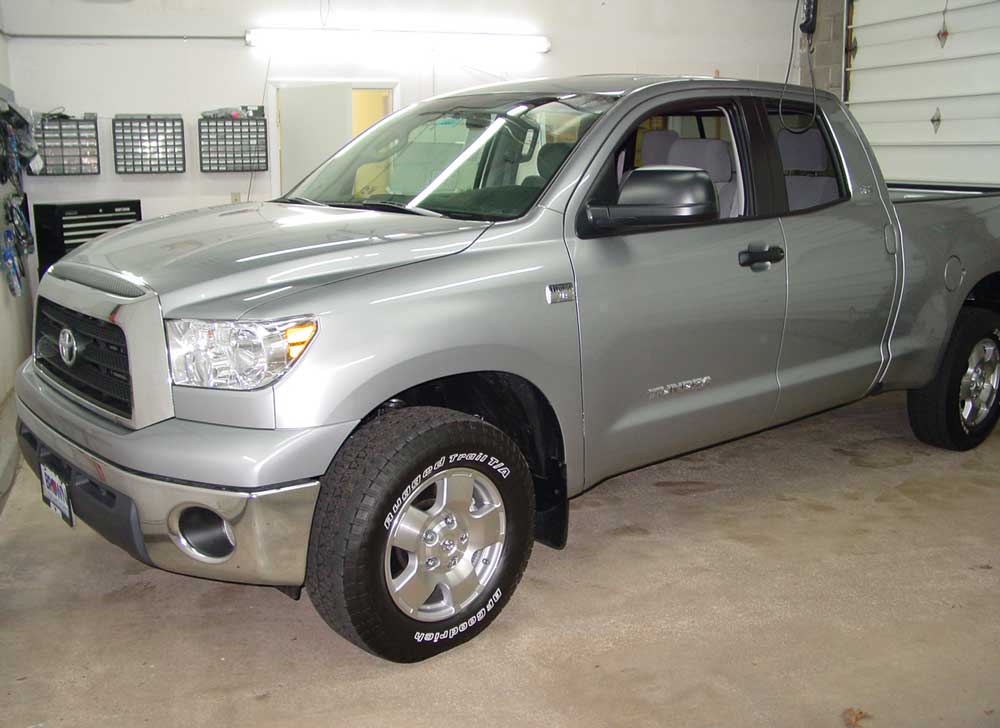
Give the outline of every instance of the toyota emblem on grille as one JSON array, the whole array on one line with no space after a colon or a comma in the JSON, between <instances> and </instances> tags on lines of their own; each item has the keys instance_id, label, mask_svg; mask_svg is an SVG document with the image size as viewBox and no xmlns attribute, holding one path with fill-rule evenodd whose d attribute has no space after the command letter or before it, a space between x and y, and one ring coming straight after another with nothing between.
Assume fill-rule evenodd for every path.
<instances>
[{"instance_id":1,"label":"toyota emblem on grille","mask_svg":"<svg viewBox=\"0 0 1000 728\"><path fill-rule=\"evenodd\" d=\"M75 362L77 355L77 343L73 332L67 328L63 328L60 332L58 342L58 346L60 357L67 366L72 366Z\"/></svg>"}]
</instances>

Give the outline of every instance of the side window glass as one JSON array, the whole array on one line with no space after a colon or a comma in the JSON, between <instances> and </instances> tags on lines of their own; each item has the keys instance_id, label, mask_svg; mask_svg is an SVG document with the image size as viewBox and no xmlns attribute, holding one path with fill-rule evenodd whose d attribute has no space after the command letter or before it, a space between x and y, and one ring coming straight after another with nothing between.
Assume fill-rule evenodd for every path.
<instances>
[{"instance_id":1,"label":"side window glass","mask_svg":"<svg viewBox=\"0 0 1000 728\"><path fill-rule=\"evenodd\" d=\"M720 219L744 217L747 211L744 177L728 111L721 107L708 107L703 109L668 111L659 112L644 119L617 154L613 181L603 185L605 198L609 190L616 190L630 169L655 165L672 165L692 167L705 170L713 181L719 198Z\"/></svg>"},{"instance_id":2,"label":"side window glass","mask_svg":"<svg viewBox=\"0 0 1000 728\"><path fill-rule=\"evenodd\" d=\"M785 110L780 119L776 109L770 109L768 114L770 126L775 139L781 159L789 209L792 212L806 210L826 205L846 198L835 158L822 131L815 122L811 124L811 114Z\"/></svg>"}]
</instances>

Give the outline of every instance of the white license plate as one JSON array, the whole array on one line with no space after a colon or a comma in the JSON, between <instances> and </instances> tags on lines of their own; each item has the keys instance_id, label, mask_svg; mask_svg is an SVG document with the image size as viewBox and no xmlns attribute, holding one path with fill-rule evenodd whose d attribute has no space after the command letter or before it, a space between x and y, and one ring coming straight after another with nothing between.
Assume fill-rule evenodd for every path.
<instances>
[{"instance_id":1,"label":"white license plate","mask_svg":"<svg viewBox=\"0 0 1000 728\"><path fill-rule=\"evenodd\" d=\"M67 486L62 477L45 465L40 464L42 500L69 525L73 527L73 514Z\"/></svg>"}]
</instances>

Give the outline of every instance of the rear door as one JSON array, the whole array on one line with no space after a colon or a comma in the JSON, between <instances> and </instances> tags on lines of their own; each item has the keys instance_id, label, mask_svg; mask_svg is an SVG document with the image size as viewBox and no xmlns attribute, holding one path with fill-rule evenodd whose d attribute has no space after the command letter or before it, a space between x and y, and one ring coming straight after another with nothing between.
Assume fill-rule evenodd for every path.
<instances>
[{"instance_id":1,"label":"rear door","mask_svg":"<svg viewBox=\"0 0 1000 728\"><path fill-rule=\"evenodd\" d=\"M780 225L757 188L757 175L763 175L765 194L771 177L766 162L760 171L750 152L765 144L756 116L746 119L745 108L753 99L686 94L684 102L650 101L632 111L602 148L584 179L593 181L578 188L568 209L566 233L575 273L581 336L587 479L590 484L627 469L765 427L770 422L777 399L776 367L786 304L785 270L782 261L753 268L740 266L740 252L752 247L783 246ZM624 172L647 163L706 167L717 184L726 218L717 222L601 235L585 229L586 203L614 204ZM720 152L731 149L731 159Z\"/></svg>"},{"instance_id":2,"label":"rear door","mask_svg":"<svg viewBox=\"0 0 1000 728\"><path fill-rule=\"evenodd\" d=\"M781 422L858 399L871 389L888 357L887 338L897 281L896 245L883 183L873 168L849 118L833 100L823 100L814 120L812 105L785 101L779 115L777 99L768 99L760 108L766 119L775 178L775 195L784 209L781 219L785 240L788 278L788 309L778 371L780 394L774 422Z\"/></svg>"}]
</instances>

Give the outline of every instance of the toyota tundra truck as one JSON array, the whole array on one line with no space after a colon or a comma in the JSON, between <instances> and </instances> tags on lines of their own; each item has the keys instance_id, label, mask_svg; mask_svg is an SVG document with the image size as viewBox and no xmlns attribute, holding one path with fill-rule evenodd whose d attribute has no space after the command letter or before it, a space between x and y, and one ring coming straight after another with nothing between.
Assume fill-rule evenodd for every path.
<instances>
[{"instance_id":1,"label":"toyota tundra truck","mask_svg":"<svg viewBox=\"0 0 1000 728\"><path fill-rule=\"evenodd\" d=\"M42 500L70 526L83 522L145 564L182 574L280 588L296 598L303 588L331 628L374 655L401 662L418 661L467 641L485 629L513 596L535 541L560 549L567 541L568 500L616 474L889 390L906 390L912 432L925 443L953 450L973 449L991 433L1000 412L1000 197L995 189L886 183L863 133L844 105L831 94L758 82L646 76L587 76L508 83L436 97L397 112L359 135L280 199L175 214L114 231L74 251L46 271L38 290L33 352L16 377L17 436L26 461L40 478Z\"/></svg>"}]
</instances>

